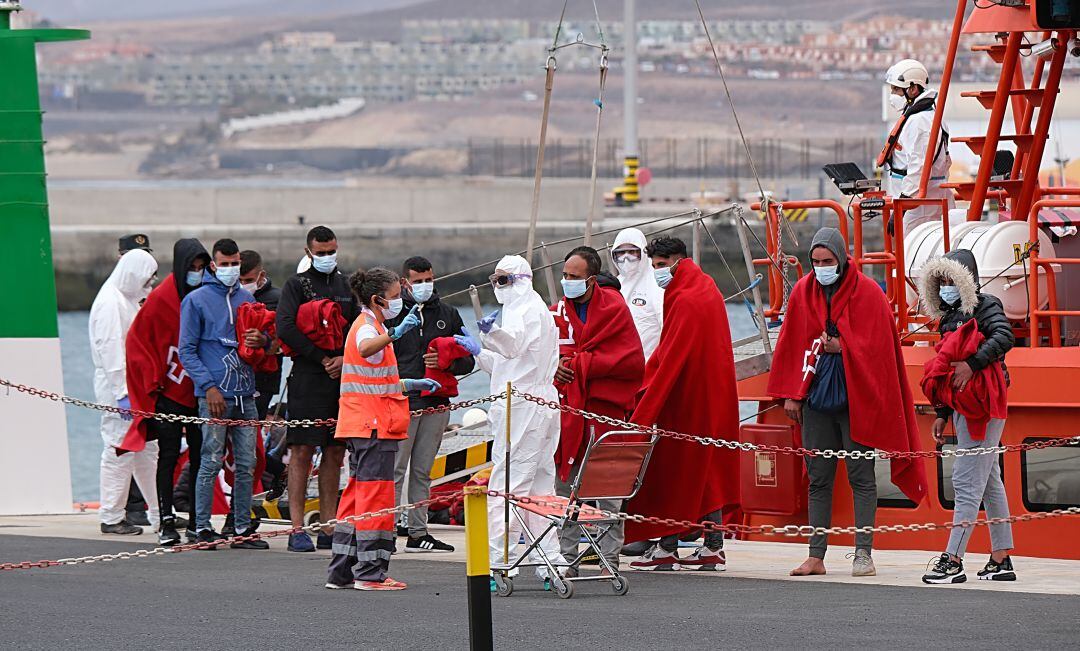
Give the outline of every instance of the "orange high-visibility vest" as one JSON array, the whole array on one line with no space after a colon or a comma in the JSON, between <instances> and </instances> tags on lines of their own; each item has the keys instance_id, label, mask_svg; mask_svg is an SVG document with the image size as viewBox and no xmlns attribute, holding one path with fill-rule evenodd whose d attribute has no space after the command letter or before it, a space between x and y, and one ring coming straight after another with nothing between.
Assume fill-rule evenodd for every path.
<instances>
[{"instance_id":1,"label":"orange high-visibility vest","mask_svg":"<svg viewBox=\"0 0 1080 651\"><path fill-rule=\"evenodd\" d=\"M410 417L407 398L402 393L396 358L393 345L387 345L384 349L381 363L373 364L359 354L357 338L358 331L362 325L371 324L379 334L386 334L386 329L366 310L353 323L346 338L341 378L338 421L334 438L371 438L373 430L378 439L406 439Z\"/></svg>"}]
</instances>

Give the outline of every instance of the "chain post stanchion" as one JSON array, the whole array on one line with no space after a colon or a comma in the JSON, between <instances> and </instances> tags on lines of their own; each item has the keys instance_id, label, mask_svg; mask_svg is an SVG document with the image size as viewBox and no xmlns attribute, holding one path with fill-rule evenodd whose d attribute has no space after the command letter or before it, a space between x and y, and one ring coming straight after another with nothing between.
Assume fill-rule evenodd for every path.
<instances>
[{"instance_id":1,"label":"chain post stanchion","mask_svg":"<svg viewBox=\"0 0 1080 651\"><path fill-rule=\"evenodd\" d=\"M493 637L490 582L490 556L488 530L487 493L483 487L473 486L465 488L464 495L465 529L466 537L465 545L470 647L473 651L493 650Z\"/></svg>"},{"instance_id":2,"label":"chain post stanchion","mask_svg":"<svg viewBox=\"0 0 1080 651\"><path fill-rule=\"evenodd\" d=\"M506 420L505 443L504 481L505 493L510 495L510 472L511 432L512 383L508 381L506 387ZM510 514L510 500L505 498L504 505L503 565L509 565L509 536Z\"/></svg>"}]
</instances>

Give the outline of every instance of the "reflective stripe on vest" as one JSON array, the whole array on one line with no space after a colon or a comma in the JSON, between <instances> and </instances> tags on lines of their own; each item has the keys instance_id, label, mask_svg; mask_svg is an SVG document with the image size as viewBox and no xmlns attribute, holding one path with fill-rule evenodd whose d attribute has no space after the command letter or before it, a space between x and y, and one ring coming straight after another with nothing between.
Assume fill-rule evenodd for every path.
<instances>
[{"instance_id":1,"label":"reflective stripe on vest","mask_svg":"<svg viewBox=\"0 0 1080 651\"><path fill-rule=\"evenodd\" d=\"M371 385L352 382L342 382L340 392L343 395L350 393L357 393L367 395L392 395L401 392L400 382L392 384Z\"/></svg>"},{"instance_id":2,"label":"reflective stripe on vest","mask_svg":"<svg viewBox=\"0 0 1080 651\"><path fill-rule=\"evenodd\" d=\"M352 364L343 364L342 369L342 374L350 374L359 375L372 378L384 378L393 376L398 374L397 367L377 367L363 366Z\"/></svg>"}]
</instances>

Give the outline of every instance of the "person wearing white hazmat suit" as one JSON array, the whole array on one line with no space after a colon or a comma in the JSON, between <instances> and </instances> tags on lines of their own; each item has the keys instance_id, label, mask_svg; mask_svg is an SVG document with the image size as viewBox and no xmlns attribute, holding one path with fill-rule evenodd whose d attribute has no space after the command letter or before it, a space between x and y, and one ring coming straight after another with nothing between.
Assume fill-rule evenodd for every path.
<instances>
[{"instance_id":1,"label":"person wearing white hazmat suit","mask_svg":"<svg viewBox=\"0 0 1080 651\"><path fill-rule=\"evenodd\" d=\"M523 257L513 255L502 258L491 278L496 298L502 307L477 323L481 333L479 343L471 335L457 336L458 342L475 354L479 367L491 375L491 393L504 393L509 381L517 391L557 402L558 396L553 381L558 360L558 334L549 307L533 288L531 267ZM512 400L509 487L513 495L554 495L555 485L554 453L559 441L560 418L558 412L514 396ZM496 490L504 490L506 473L506 413L504 399L494 401L489 413L491 431L495 434L492 454L493 466L489 486ZM493 498L488 500L490 558L493 563L502 563L504 555L504 500ZM521 528L511 513L509 532L509 561L514 561ZM541 543L549 559L560 558L559 543L550 532ZM531 531L537 535L544 530L544 520L535 514L521 512ZM545 567L539 567L536 575L546 581L549 575ZM539 553L530 554L532 561L541 562Z\"/></svg>"},{"instance_id":2,"label":"person wearing white hazmat suit","mask_svg":"<svg viewBox=\"0 0 1080 651\"><path fill-rule=\"evenodd\" d=\"M618 271L618 279L621 285L621 292L629 308L642 344L646 361L658 346L663 324L664 290L657 284L650 260L645 253L647 243L645 235L637 228L628 228L619 232L611 248L612 261Z\"/></svg>"},{"instance_id":3,"label":"person wearing white hazmat suit","mask_svg":"<svg viewBox=\"0 0 1080 651\"><path fill-rule=\"evenodd\" d=\"M143 300L149 295L159 265L150 253L137 248L122 256L94 300L89 317L89 335L91 354L95 369L94 382L96 402L130 409L126 379L125 338ZM136 482L148 505L148 517L153 528L157 528L160 522L156 484L156 472L158 457L158 441L149 441L142 451L120 453L119 447L130 425L131 416L104 412L101 421L101 433L104 443L100 469L100 527L103 534L141 535L142 529L125 521L125 509L132 477Z\"/></svg>"}]
</instances>

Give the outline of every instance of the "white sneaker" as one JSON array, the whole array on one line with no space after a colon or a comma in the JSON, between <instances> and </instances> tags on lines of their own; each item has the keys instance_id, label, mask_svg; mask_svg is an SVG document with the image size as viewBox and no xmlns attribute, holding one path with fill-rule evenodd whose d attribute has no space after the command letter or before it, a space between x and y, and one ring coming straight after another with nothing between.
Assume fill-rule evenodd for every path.
<instances>
[{"instance_id":1,"label":"white sneaker","mask_svg":"<svg viewBox=\"0 0 1080 651\"><path fill-rule=\"evenodd\" d=\"M673 571L678 569L680 560L677 552L668 552L662 549L659 545L655 545L645 554L639 558L630 562L629 567L634 570L645 571Z\"/></svg>"},{"instance_id":2,"label":"white sneaker","mask_svg":"<svg viewBox=\"0 0 1080 651\"><path fill-rule=\"evenodd\" d=\"M726 556L724 550L713 551L704 546L699 546L690 556L680 559L678 569L682 570L697 571L726 571Z\"/></svg>"}]
</instances>

